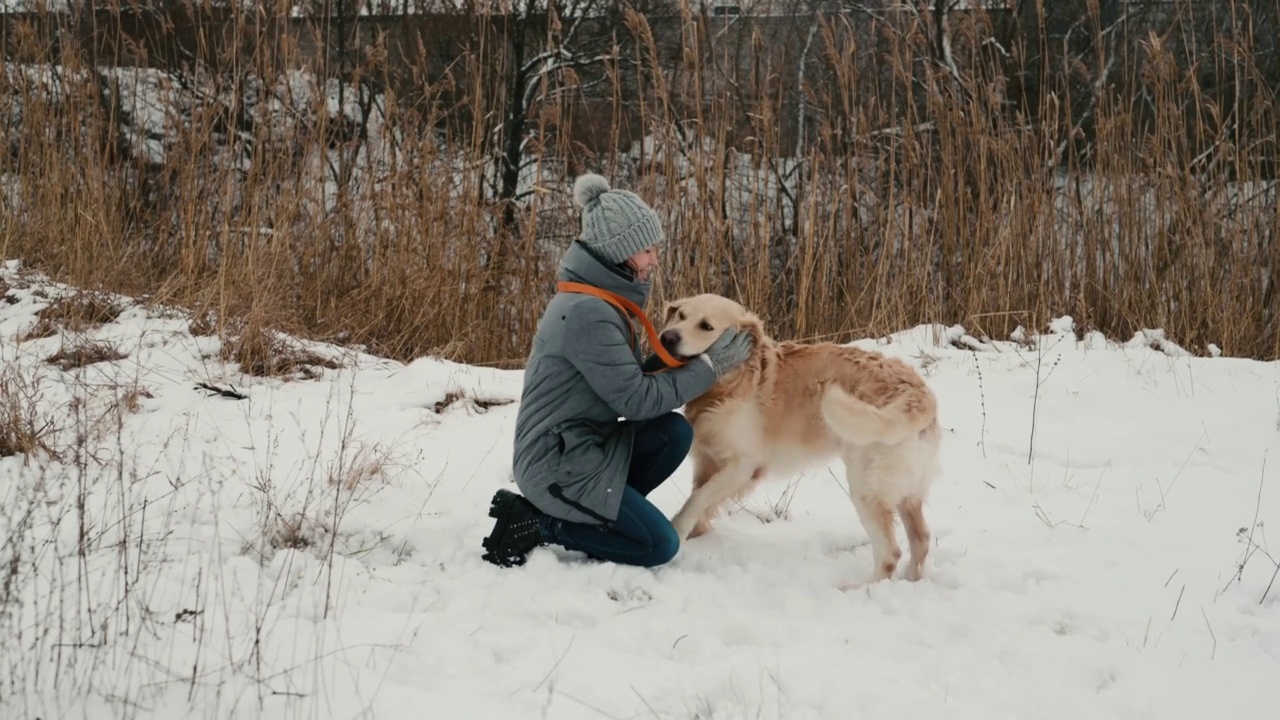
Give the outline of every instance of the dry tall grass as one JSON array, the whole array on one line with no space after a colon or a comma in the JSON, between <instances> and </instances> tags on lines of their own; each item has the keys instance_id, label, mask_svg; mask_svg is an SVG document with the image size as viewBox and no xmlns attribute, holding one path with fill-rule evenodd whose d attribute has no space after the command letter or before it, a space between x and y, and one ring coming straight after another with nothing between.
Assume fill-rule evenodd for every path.
<instances>
[{"instance_id":1,"label":"dry tall grass","mask_svg":"<svg viewBox=\"0 0 1280 720\"><path fill-rule=\"evenodd\" d=\"M525 167L517 198L496 196L511 111L512 45L484 18L457 48L389 44L388 35L338 31L340 63L319 60L281 15L261 24L237 19L217 26L229 42L195 32L201 60L148 70L112 68L129 48L104 57L55 39L83 17L10 24L1 106L5 143L0 249L78 285L151 296L206 312L223 326L271 327L353 344L402 359L433 353L469 362L519 365L553 280L554 262L577 226L568 193L574 172L596 169L648 197L665 217L671 240L656 300L693 291L719 291L739 298L767 319L778 337L846 339L926 322L963 323L972 333L1003 337L1018 325L1042 327L1055 314L1124 339L1142 327L1158 327L1195 352L1214 342L1230 355L1280 357L1275 285L1280 278L1275 44L1254 46L1276 30L1277 0L1225 0L1209 13L1202 3L1164 5L1164 17L1087 1L1066 36L1053 35L1035 3L1020 3L1022 17L873 9L756 23L701 15L684 6L675 21L623 11L616 52L599 64L551 68L523 95ZM526 39L543 48L571 19L534 22ZM329 77L346 112L331 112L316 77Z\"/></svg>"}]
</instances>

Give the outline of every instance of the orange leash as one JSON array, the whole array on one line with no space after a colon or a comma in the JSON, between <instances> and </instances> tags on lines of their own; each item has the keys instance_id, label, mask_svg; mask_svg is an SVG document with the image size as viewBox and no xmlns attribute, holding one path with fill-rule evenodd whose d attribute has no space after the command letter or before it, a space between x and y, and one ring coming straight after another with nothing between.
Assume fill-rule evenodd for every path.
<instances>
[{"instance_id":1,"label":"orange leash","mask_svg":"<svg viewBox=\"0 0 1280 720\"><path fill-rule=\"evenodd\" d=\"M585 284L566 281L560 281L557 285L557 291L591 295L607 302L627 315L637 318L642 324L647 334L650 346L663 362L670 368L675 368L683 365L688 361L681 361L670 354L662 345L654 327L641 308L632 301L594 286Z\"/></svg>"}]
</instances>

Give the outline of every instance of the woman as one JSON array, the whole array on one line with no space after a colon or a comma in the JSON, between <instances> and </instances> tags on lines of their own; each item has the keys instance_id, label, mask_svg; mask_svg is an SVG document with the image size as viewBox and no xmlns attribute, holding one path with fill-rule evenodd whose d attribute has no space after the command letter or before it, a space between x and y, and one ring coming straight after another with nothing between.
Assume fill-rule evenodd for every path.
<instances>
[{"instance_id":1,"label":"woman","mask_svg":"<svg viewBox=\"0 0 1280 720\"><path fill-rule=\"evenodd\" d=\"M574 200L582 210L581 234L560 261L558 291L539 322L525 370L523 392L516 422L513 465L516 483L524 497L503 489L494 494L489 513L496 523L484 542L484 559L500 566L523 565L529 552L540 545L557 544L598 559L648 567L664 564L676 554L681 543L667 517L645 497L677 469L689 451L693 431L683 416L672 411L707 391L719 376L739 366L750 355L752 338L729 329L703 354L682 364L655 346L657 354L642 362L631 316L648 326L643 313L664 235L657 214L634 193L614 189L599 175L587 174L575 181Z\"/></svg>"}]
</instances>

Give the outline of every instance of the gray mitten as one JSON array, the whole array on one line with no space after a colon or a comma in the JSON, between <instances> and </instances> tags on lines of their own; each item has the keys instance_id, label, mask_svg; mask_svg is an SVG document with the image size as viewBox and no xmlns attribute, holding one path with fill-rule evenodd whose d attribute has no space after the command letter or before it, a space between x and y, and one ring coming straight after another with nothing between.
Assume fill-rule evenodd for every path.
<instances>
[{"instance_id":1,"label":"gray mitten","mask_svg":"<svg viewBox=\"0 0 1280 720\"><path fill-rule=\"evenodd\" d=\"M754 344L754 339L749 332L735 330L731 328L726 330L700 357L707 362L718 377L736 368L749 358Z\"/></svg>"}]
</instances>

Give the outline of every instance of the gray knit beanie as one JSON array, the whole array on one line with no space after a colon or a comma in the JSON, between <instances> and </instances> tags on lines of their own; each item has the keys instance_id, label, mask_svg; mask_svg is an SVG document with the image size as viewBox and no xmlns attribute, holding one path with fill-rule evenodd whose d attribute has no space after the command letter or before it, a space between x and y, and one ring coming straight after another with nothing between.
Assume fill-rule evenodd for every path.
<instances>
[{"instance_id":1,"label":"gray knit beanie","mask_svg":"<svg viewBox=\"0 0 1280 720\"><path fill-rule=\"evenodd\" d=\"M582 230L579 241L604 262L617 265L633 255L663 242L664 236L657 214L637 195L629 191L612 188L605 178L597 174L584 174L577 178L574 185L574 200L582 210Z\"/></svg>"}]
</instances>

